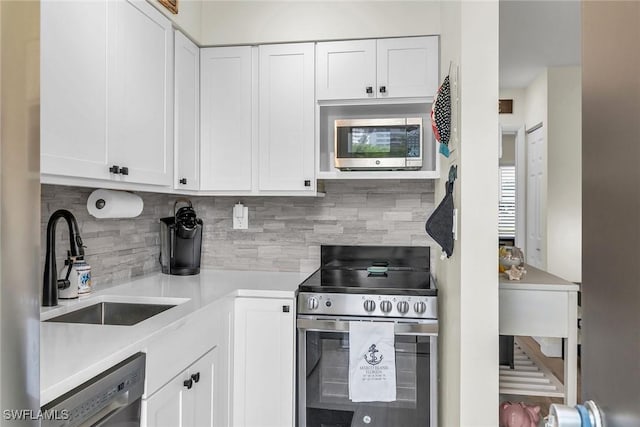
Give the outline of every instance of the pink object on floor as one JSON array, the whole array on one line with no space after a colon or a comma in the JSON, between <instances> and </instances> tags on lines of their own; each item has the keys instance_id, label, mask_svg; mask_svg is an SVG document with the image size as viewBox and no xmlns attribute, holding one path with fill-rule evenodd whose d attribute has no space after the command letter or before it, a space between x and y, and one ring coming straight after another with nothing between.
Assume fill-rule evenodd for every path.
<instances>
[{"instance_id":1,"label":"pink object on floor","mask_svg":"<svg viewBox=\"0 0 640 427\"><path fill-rule=\"evenodd\" d=\"M499 411L499 417L500 427L537 427L540 417L540 406L529 406L521 402L520 403L504 402L500 404Z\"/></svg>"}]
</instances>

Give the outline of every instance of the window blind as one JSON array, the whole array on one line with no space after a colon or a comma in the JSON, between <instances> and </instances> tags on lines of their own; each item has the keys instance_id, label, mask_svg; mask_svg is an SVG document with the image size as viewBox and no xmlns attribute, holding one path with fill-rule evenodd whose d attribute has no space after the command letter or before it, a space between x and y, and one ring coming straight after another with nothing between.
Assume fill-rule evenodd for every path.
<instances>
[{"instance_id":1,"label":"window blind","mask_svg":"<svg viewBox=\"0 0 640 427\"><path fill-rule=\"evenodd\" d=\"M498 229L500 238L515 238L516 196L515 188L516 184L515 178L516 178L515 166L501 166L499 169L499 204Z\"/></svg>"}]
</instances>

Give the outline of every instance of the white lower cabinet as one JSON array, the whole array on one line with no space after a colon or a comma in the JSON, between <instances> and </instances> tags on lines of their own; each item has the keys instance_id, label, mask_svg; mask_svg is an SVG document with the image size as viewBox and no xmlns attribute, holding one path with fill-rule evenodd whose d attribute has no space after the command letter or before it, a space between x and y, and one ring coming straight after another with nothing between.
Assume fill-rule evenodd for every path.
<instances>
[{"instance_id":1,"label":"white lower cabinet","mask_svg":"<svg viewBox=\"0 0 640 427\"><path fill-rule=\"evenodd\" d=\"M142 425L148 427L211 427L215 425L214 420L214 409L216 405L214 401L217 397L214 392L214 387L216 376L218 348L214 348L197 360L147 399L143 400L142 419Z\"/></svg>"},{"instance_id":2,"label":"white lower cabinet","mask_svg":"<svg viewBox=\"0 0 640 427\"><path fill-rule=\"evenodd\" d=\"M294 299L248 298L237 298L234 303L233 348L233 385L231 426L236 427L293 427L294 423L295 335Z\"/></svg>"}]
</instances>

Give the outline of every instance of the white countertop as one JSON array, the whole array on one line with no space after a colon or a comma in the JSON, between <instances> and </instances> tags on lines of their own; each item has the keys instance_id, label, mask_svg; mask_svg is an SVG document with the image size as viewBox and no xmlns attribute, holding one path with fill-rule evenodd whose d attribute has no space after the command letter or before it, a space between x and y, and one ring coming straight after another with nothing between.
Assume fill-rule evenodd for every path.
<instances>
[{"instance_id":1,"label":"white countertop","mask_svg":"<svg viewBox=\"0 0 640 427\"><path fill-rule=\"evenodd\" d=\"M499 289L541 290L554 291L580 291L580 285L568 281L547 272L526 264L524 265L526 273L521 280L509 280L506 273L499 273Z\"/></svg>"},{"instance_id":2,"label":"white countertop","mask_svg":"<svg viewBox=\"0 0 640 427\"><path fill-rule=\"evenodd\" d=\"M298 285L308 277L311 273L214 270L203 270L197 276L172 276L159 273L135 279L120 285L94 291L91 295L75 300L61 301L58 307L41 307L41 321L103 301L169 303L177 306L132 326L119 326L41 322L40 371L40 387L41 405L45 404L119 362L143 348L148 340L156 334L196 311L225 297L256 297L293 298Z\"/></svg>"}]
</instances>

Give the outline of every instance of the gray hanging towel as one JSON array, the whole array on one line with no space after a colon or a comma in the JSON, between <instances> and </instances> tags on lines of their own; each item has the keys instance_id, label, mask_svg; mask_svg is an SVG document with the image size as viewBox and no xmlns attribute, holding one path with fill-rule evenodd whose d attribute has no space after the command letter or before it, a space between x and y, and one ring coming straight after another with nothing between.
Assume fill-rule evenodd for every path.
<instances>
[{"instance_id":1,"label":"gray hanging towel","mask_svg":"<svg viewBox=\"0 0 640 427\"><path fill-rule=\"evenodd\" d=\"M453 254L454 243L453 228L453 215L454 207L453 194L454 184L457 174L457 166L451 166L449 173L449 180L445 183L446 193L442 201L434 211L427 221L425 227L426 232L440 245L448 258Z\"/></svg>"}]
</instances>

